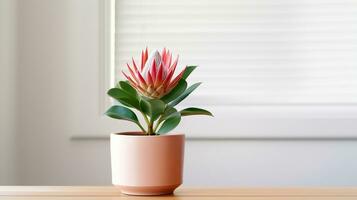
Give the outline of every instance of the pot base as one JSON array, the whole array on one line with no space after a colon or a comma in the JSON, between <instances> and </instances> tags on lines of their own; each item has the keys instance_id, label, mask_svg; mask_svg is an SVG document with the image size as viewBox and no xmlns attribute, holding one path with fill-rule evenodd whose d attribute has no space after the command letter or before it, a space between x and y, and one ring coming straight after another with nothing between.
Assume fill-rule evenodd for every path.
<instances>
[{"instance_id":1,"label":"pot base","mask_svg":"<svg viewBox=\"0 0 357 200\"><path fill-rule=\"evenodd\" d=\"M120 189L122 193L129 195L134 195L143 196L148 195L146 196L159 195L163 195L172 194L174 191L180 184L178 185L160 186L118 186Z\"/></svg>"}]
</instances>

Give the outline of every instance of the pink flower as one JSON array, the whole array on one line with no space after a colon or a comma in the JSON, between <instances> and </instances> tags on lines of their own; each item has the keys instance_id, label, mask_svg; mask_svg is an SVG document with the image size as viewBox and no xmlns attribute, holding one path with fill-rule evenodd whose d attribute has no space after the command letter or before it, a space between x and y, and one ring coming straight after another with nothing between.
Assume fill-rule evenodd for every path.
<instances>
[{"instance_id":1,"label":"pink flower","mask_svg":"<svg viewBox=\"0 0 357 200\"><path fill-rule=\"evenodd\" d=\"M141 64L140 68L138 68L133 58L132 61L132 67L127 64L131 77L123 72L122 72L129 82L131 86L144 96L154 99L158 99L162 97L171 91L178 83L184 73L185 69L182 70L177 76L173 78L174 73L178 62L178 55L176 59L172 64L172 53L164 48L161 53L161 54L157 51L153 52L149 58L148 54L148 50L146 47L146 51L142 51L141 58Z\"/></svg>"}]
</instances>

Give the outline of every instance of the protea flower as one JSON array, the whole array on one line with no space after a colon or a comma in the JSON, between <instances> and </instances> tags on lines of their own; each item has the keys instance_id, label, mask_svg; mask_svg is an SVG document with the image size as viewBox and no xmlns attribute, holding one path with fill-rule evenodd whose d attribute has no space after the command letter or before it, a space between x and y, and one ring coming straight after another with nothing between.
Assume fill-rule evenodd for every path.
<instances>
[{"instance_id":1,"label":"protea flower","mask_svg":"<svg viewBox=\"0 0 357 200\"><path fill-rule=\"evenodd\" d=\"M177 76L173 78L174 73L178 62L178 56L172 64L172 53L164 48L161 53L161 54L157 51L153 52L149 58L148 53L148 49L144 50L141 52L141 66L138 68L133 58L131 67L128 63L127 66L131 76L127 75L126 73L122 72L129 82L131 86L141 93L142 95L152 99L159 99L171 91L178 83L184 73L185 69L182 70Z\"/></svg>"}]
</instances>

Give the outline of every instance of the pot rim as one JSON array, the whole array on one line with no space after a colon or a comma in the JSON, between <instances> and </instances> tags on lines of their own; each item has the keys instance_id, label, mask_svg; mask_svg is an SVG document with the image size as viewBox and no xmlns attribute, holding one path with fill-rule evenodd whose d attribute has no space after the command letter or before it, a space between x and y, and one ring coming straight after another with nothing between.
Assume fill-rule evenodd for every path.
<instances>
[{"instance_id":1,"label":"pot rim","mask_svg":"<svg viewBox=\"0 0 357 200\"><path fill-rule=\"evenodd\" d=\"M112 136L118 137L116 136L123 137L131 137L146 138L144 137L151 138L156 138L167 137L171 137L184 136L185 138L185 134L183 133L175 133L160 135L150 135L150 136L142 134L142 132L138 131L128 131L124 132L119 132L109 134Z\"/></svg>"}]
</instances>

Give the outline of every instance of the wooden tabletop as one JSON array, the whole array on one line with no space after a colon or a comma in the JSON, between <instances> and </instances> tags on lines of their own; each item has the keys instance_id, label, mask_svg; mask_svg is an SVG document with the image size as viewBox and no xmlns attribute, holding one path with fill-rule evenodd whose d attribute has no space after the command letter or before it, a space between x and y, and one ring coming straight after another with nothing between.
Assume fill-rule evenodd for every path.
<instances>
[{"instance_id":1,"label":"wooden tabletop","mask_svg":"<svg viewBox=\"0 0 357 200\"><path fill-rule=\"evenodd\" d=\"M0 186L0 199L5 200L71 200L69 199L78 200L135 200L139 199L144 200L152 199L171 200L212 200L216 199L229 200L233 199L242 200L357 200L357 188L284 188L181 188L177 189L173 195L159 196L151 197L129 196L121 194L117 188L110 186L97 187L69 186Z\"/></svg>"}]
</instances>

